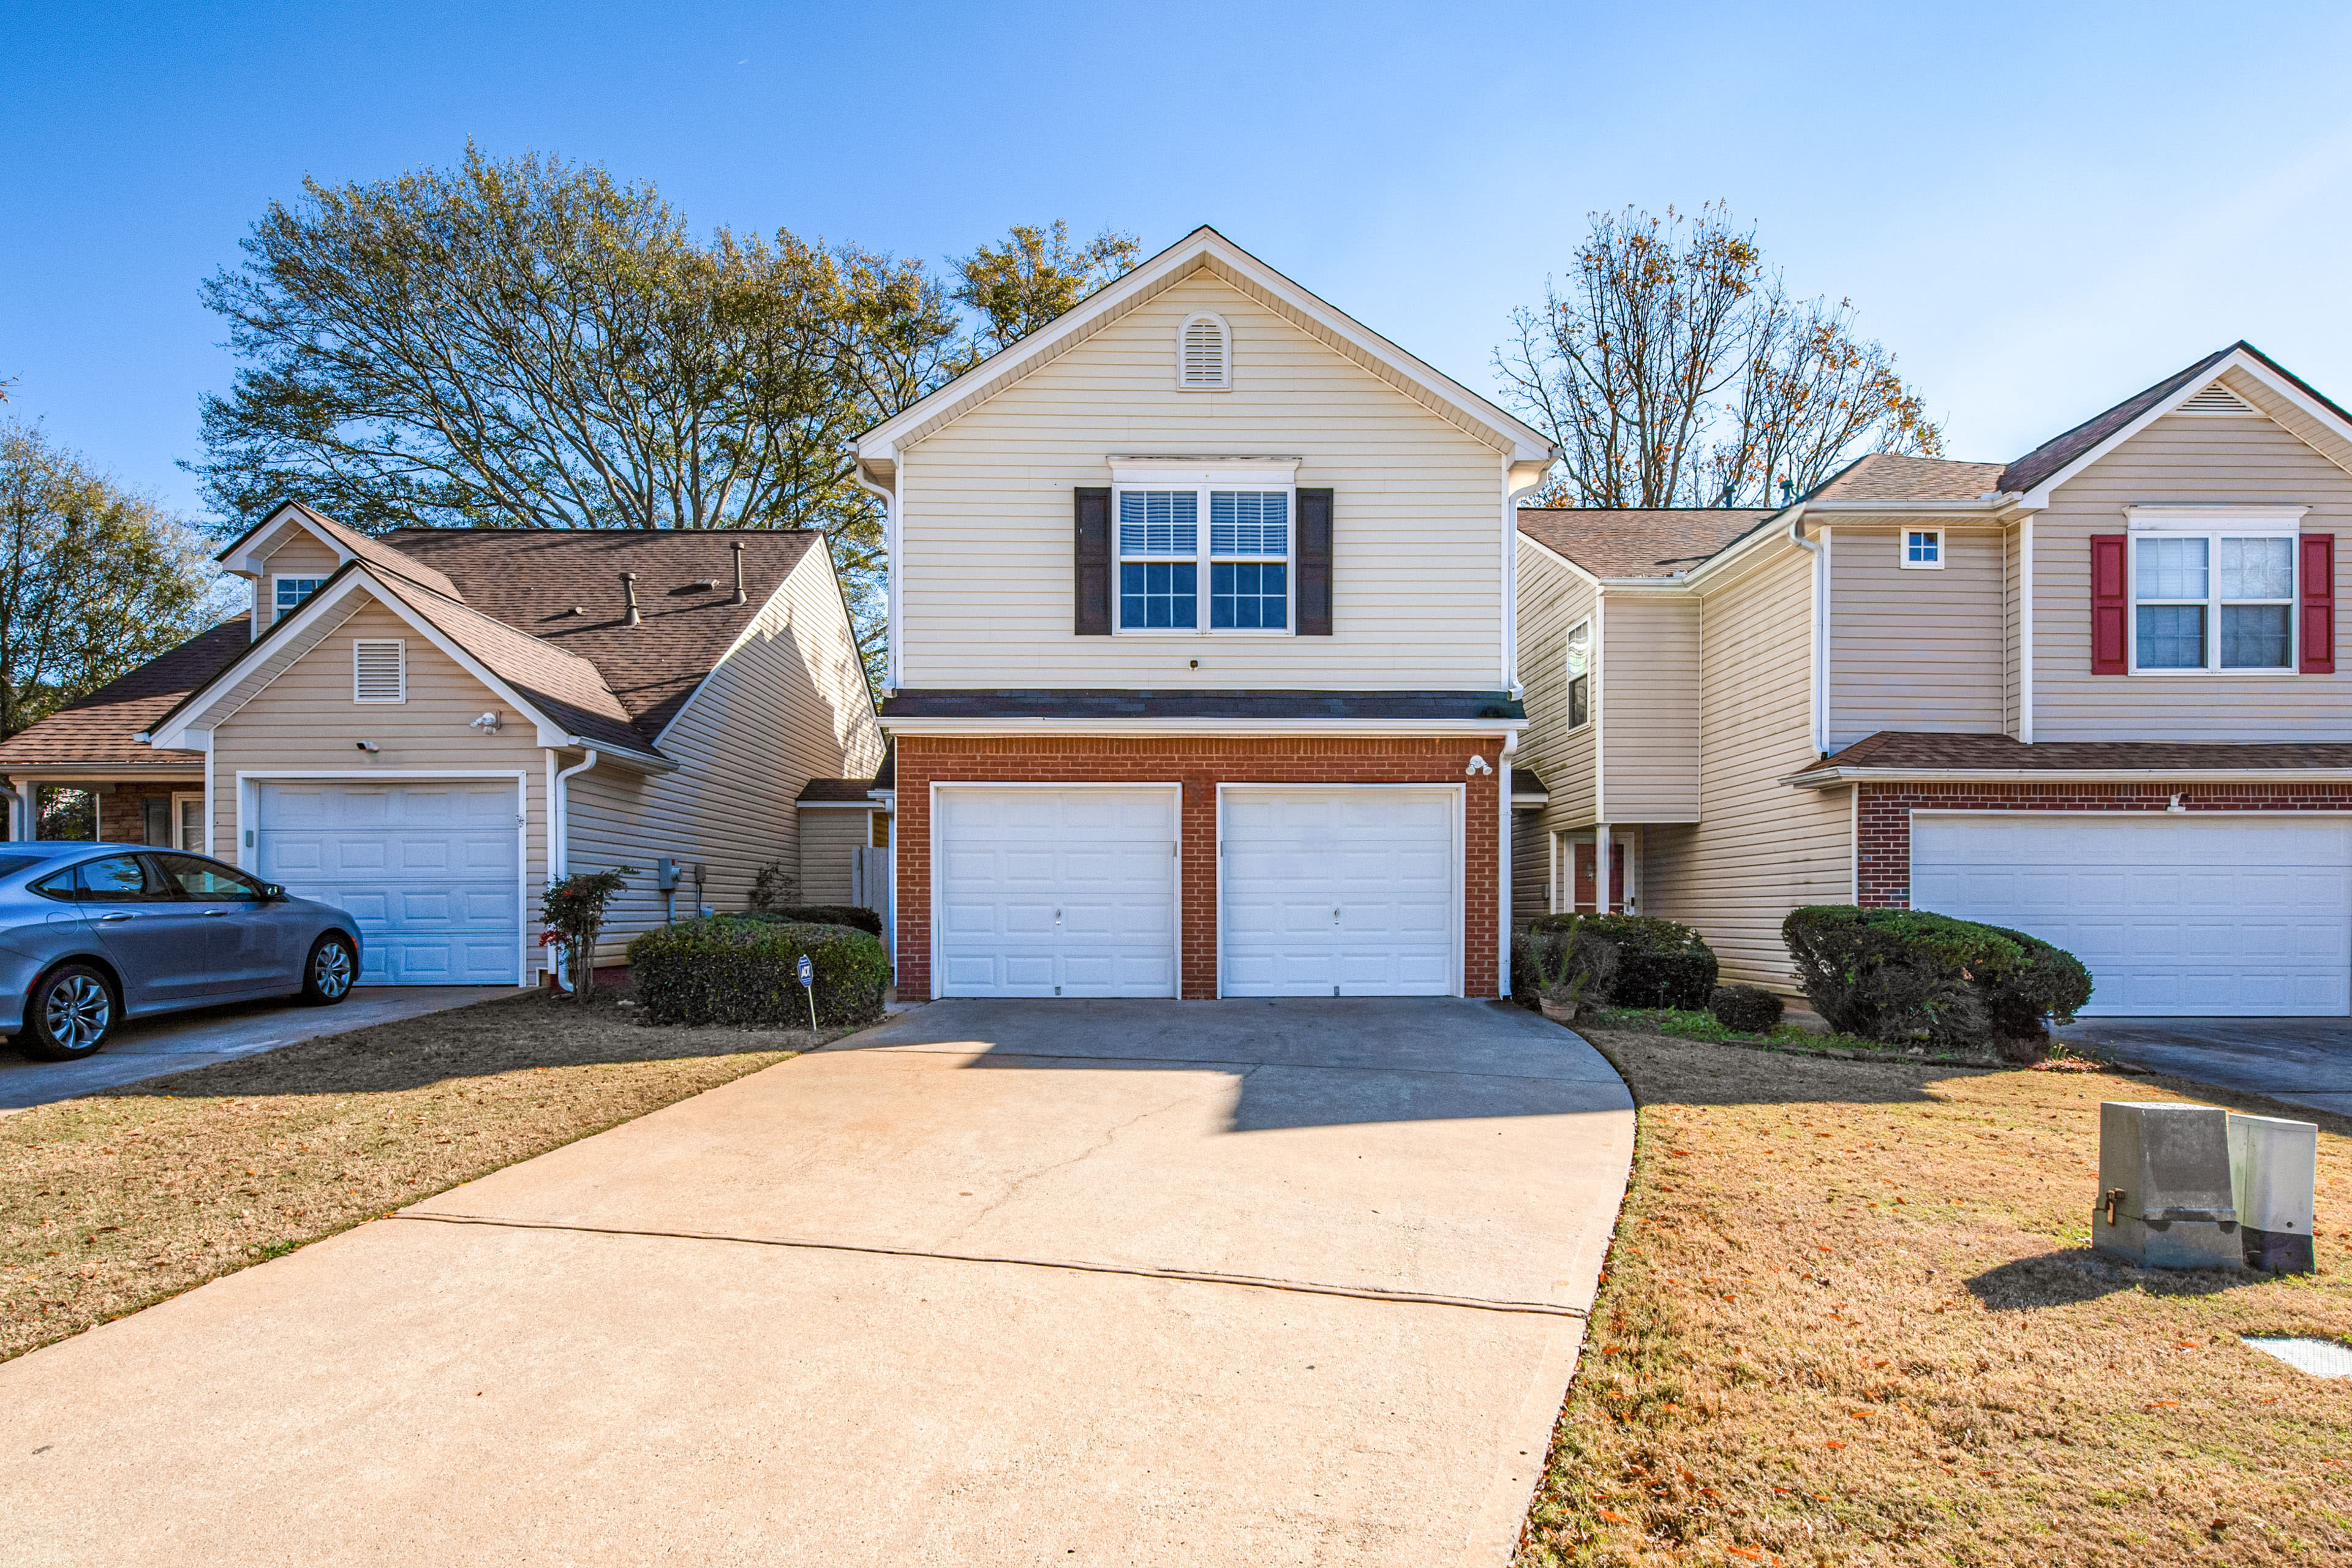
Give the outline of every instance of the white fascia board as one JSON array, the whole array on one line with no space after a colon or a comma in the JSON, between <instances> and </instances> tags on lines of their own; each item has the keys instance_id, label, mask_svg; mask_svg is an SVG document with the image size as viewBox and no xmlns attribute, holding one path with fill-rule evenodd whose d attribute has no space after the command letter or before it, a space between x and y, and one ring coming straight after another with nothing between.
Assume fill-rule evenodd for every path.
<instances>
[{"instance_id":1,"label":"white fascia board","mask_svg":"<svg viewBox=\"0 0 2352 1568\"><path fill-rule=\"evenodd\" d=\"M900 438L940 416L961 413L960 405L1024 363L1091 331L1135 295L1212 260L1248 279L1326 331L1426 391L1481 427L1501 438L1514 460L1549 463L1556 447L1538 431L1329 305L1204 225L1100 289L1045 327L1001 351L905 410L866 432L856 443L858 460L877 465L896 463Z\"/></svg>"},{"instance_id":2,"label":"white fascia board","mask_svg":"<svg viewBox=\"0 0 2352 1568\"><path fill-rule=\"evenodd\" d=\"M257 639L206 684L205 698L185 709L155 732L152 743L163 749L183 749L186 731L201 726L208 729L211 713L249 668L257 654L273 657L289 643L297 643L347 600L363 591L371 601L390 611L534 724L540 746L571 744L573 738L521 698L507 683L378 582L362 563L331 590L312 595L292 615L278 622L268 637ZM302 648L306 655L316 644ZM348 611L336 621L349 618Z\"/></svg>"},{"instance_id":3,"label":"white fascia board","mask_svg":"<svg viewBox=\"0 0 2352 1568\"><path fill-rule=\"evenodd\" d=\"M1760 521L1751 531L1682 576L1683 584L1696 590L1715 579L1726 575L1736 563L1744 565L1748 558L1766 544L1777 541L1796 548L1790 537L1790 529L1806 516L1813 503L1800 501Z\"/></svg>"},{"instance_id":4,"label":"white fascia board","mask_svg":"<svg viewBox=\"0 0 2352 1568\"><path fill-rule=\"evenodd\" d=\"M835 801L795 802L795 809L800 811L834 809L840 810L852 810L869 815L877 809L872 802L870 791L869 799L861 801Z\"/></svg>"},{"instance_id":5,"label":"white fascia board","mask_svg":"<svg viewBox=\"0 0 2352 1568\"><path fill-rule=\"evenodd\" d=\"M279 525L289 523L300 528L335 553L339 563L353 559L352 552L316 524L307 508L294 502L285 502L215 556L232 574L246 576L259 576L264 557L273 552L284 530Z\"/></svg>"},{"instance_id":6,"label":"white fascia board","mask_svg":"<svg viewBox=\"0 0 2352 1568\"><path fill-rule=\"evenodd\" d=\"M0 777L36 782L53 782L82 780L121 782L144 779L158 782L182 782L203 777L203 763L200 760L184 763L52 763L0 765Z\"/></svg>"},{"instance_id":7,"label":"white fascia board","mask_svg":"<svg viewBox=\"0 0 2352 1568\"><path fill-rule=\"evenodd\" d=\"M1082 719L1019 717L896 719L885 717L879 721L886 733L917 735L1095 734L1126 736L1160 735L1196 737L1225 734L1326 736L1490 735L1525 730L1532 721L1525 719L1455 720L1342 720L1210 718L1193 719Z\"/></svg>"},{"instance_id":8,"label":"white fascia board","mask_svg":"<svg viewBox=\"0 0 2352 1568\"><path fill-rule=\"evenodd\" d=\"M1521 530L1517 536L1518 540L1590 584L1598 587L1603 580L1568 557Z\"/></svg>"},{"instance_id":9,"label":"white fascia board","mask_svg":"<svg viewBox=\"0 0 2352 1568\"><path fill-rule=\"evenodd\" d=\"M1822 788L1853 784L1954 783L2273 783L2282 784L2352 782L2352 768L2287 768L2026 769L1882 769L1848 767L1818 769L1780 778L1776 782L1801 788Z\"/></svg>"},{"instance_id":10,"label":"white fascia board","mask_svg":"<svg viewBox=\"0 0 2352 1568\"><path fill-rule=\"evenodd\" d=\"M2332 428L2348 443L2352 443L2352 426L2343 416L2315 399L2243 349L2236 349L2201 377L2191 380L2103 442L2089 450L2022 497L2022 504L2035 510L2046 509L2057 489L2231 371L2240 370L2316 421Z\"/></svg>"}]
</instances>

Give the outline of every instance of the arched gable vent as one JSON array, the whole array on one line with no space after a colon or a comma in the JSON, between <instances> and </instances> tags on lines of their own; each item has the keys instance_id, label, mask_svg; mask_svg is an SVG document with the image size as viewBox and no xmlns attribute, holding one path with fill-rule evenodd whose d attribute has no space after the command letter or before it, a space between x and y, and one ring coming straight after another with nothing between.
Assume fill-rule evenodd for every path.
<instances>
[{"instance_id":1,"label":"arched gable vent","mask_svg":"<svg viewBox=\"0 0 2352 1568\"><path fill-rule=\"evenodd\" d=\"M1187 390L1220 390L1231 387L1231 332L1224 320L1213 314L1199 314L1187 319L1180 328L1178 350L1179 387Z\"/></svg>"},{"instance_id":2,"label":"arched gable vent","mask_svg":"<svg viewBox=\"0 0 2352 1568\"><path fill-rule=\"evenodd\" d=\"M2184 401L2176 411L2182 414L2242 416L2257 412L2222 384L2216 382L2201 389Z\"/></svg>"}]
</instances>

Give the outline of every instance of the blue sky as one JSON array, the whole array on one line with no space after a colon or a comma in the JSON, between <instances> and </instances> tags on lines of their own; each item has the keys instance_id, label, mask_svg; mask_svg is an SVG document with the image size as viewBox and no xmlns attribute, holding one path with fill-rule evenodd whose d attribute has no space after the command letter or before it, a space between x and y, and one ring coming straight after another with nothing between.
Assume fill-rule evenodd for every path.
<instances>
[{"instance_id":1,"label":"blue sky","mask_svg":"<svg viewBox=\"0 0 2352 1568\"><path fill-rule=\"evenodd\" d=\"M1512 305L1537 300L1598 207L1729 203L1801 292L1849 296L1947 425L1954 456L2004 459L2219 344L2245 335L2341 401L2352 401L2352 320L2342 301L2352 235L2352 6L2310 5L607 5L18 6L0 27L0 377L16 377L10 405L120 477L194 512L198 395L228 385L233 366L196 292L272 197L456 159L469 136L495 153L548 151L654 182L698 224L834 237L936 260L1023 220L1129 228L1155 248L1203 221L1480 391Z\"/></svg>"}]
</instances>

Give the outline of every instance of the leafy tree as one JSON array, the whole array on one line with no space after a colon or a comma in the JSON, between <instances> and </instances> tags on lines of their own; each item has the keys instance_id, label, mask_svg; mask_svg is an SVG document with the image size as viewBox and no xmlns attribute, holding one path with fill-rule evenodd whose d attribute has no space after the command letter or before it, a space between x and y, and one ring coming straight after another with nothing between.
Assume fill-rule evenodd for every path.
<instances>
[{"instance_id":1,"label":"leafy tree","mask_svg":"<svg viewBox=\"0 0 2352 1568\"><path fill-rule=\"evenodd\" d=\"M1543 307L1513 311L1514 338L1495 355L1511 402L1561 446L1563 456L1538 504L1613 507L1769 505L1811 489L1864 449L1937 456L1942 436L1881 344L1858 337L1852 301L1790 298L1779 273L1767 268L1752 229L1739 229L1718 205L1695 215L1595 214L1565 289L1549 284Z\"/></svg>"},{"instance_id":2,"label":"leafy tree","mask_svg":"<svg viewBox=\"0 0 2352 1568\"><path fill-rule=\"evenodd\" d=\"M1140 252L1139 237L1108 228L1084 246L1071 247L1066 222L1057 220L1046 228L1014 224L1002 246L983 244L954 263L962 279L952 298L979 315L983 324L974 332L975 359L1001 350L1063 314L1099 287L1132 268Z\"/></svg>"},{"instance_id":3,"label":"leafy tree","mask_svg":"<svg viewBox=\"0 0 2352 1568\"><path fill-rule=\"evenodd\" d=\"M205 302L226 319L240 366L232 393L203 404L205 495L223 515L245 523L291 494L371 531L403 526L819 528L827 535L870 668L879 667L887 563L878 503L856 485L846 442L920 398L978 356L958 300L976 288L970 267L957 293L919 263L845 244L719 231L703 244L650 184L621 183L601 168L534 156L498 161L469 146L460 166L335 187L307 181L299 200L271 205L244 242L245 261L205 284ZM1121 252L1068 251L1056 224L1051 244L1019 228L1001 252L981 248L1003 289L988 296L990 333L1076 295Z\"/></svg>"},{"instance_id":4,"label":"leafy tree","mask_svg":"<svg viewBox=\"0 0 2352 1568\"><path fill-rule=\"evenodd\" d=\"M202 540L150 500L131 494L27 423L0 424L0 526L5 529L5 554L0 556L0 737L10 735L175 646L228 610Z\"/></svg>"},{"instance_id":5,"label":"leafy tree","mask_svg":"<svg viewBox=\"0 0 2352 1568\"><path fill-rule=\"evenodd\" d=\"M542 895L542 945L562 945L563 952L572 993L583 1003L592 999L594 988L593 956L611 900L625 888L627 876L639 874L637 868L623 866L598 872L576 872L549 885Z\"/></svg>"}]
</instances>

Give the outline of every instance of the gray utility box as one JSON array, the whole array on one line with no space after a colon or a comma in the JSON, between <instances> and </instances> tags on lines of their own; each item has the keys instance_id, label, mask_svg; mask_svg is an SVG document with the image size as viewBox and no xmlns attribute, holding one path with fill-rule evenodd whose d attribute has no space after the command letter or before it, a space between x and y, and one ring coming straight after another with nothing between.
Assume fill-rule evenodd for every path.
<instances>
[{"instance_id":1,"label":"gray utility box","mask_svg":"<svg viewBox=\"0 0 2352 1568\"><path fill-rule=\"evenodd\" d=\"M2249 1268L2276 1272L2310 1273L2315 1268L2313 1241L2317 1127L2306 1122L2231 1113L2227 1127L2233 1200L2240 1220L2244 1262Z\"/></svg>"},{"instance_id":2,"label":"gray utility box","mask_svg":"<svg viewBox=\"0 0 2352 1568\"><path fill-rule=\"evenodd\" d=\"M2227 1112L2220 1109L2171 1103L2102 1102L2101 1111L2100 1193L2093 1221L2094 1247L2144 1268L2242 1268L2243 1248L2232 1190Z\"/></svg>"}]
</instances>

